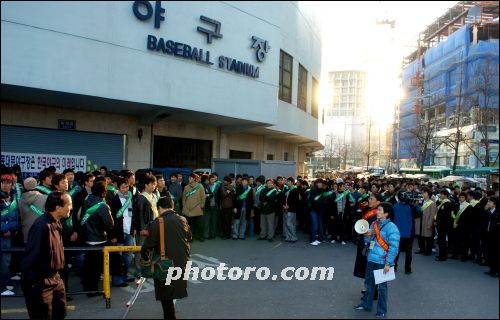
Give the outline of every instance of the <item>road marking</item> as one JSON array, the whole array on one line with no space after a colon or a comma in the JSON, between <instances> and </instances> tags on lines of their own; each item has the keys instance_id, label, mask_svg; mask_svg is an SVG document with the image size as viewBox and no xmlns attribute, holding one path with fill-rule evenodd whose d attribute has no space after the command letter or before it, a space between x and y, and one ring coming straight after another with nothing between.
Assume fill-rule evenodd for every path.
<instances>
[{"instance_id":1,"label":"road marking","mask_svg":"<svg viewBox=\"0 0 500 320\"><path fill-rule=\"evenodd\" d=\"M273 275L272 278L273 281L276 281L277 279L277 275Z\"/></svg>"},{"instance_id":2,"label":"road marking","mask_svg":"<svg viewBox=\"0 0 500 320\"><path fill-rule=\"evenodd\" d=\"M9 314L22 313L26 313L28 312L26 308L18 308L16 309L3 309L1 310L1 314ZM75 311L75 309L76 309L74 305L68 305L67 308L68 311Z\"/></svg>"}]
</instances>

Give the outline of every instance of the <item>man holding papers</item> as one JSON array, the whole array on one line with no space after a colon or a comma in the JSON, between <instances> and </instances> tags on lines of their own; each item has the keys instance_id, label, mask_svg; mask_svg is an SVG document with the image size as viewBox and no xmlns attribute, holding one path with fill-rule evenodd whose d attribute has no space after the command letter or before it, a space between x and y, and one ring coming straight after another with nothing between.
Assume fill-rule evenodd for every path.
<instances>
[{"instance_id":1,"label":"man holding papers","mask_svg":"<svg viewBox=\"0 0 500 320\"><path fill-rule=\"evenodd\" d=\"M378 206L377 219L370 227L370 229L365 235L365 243L368 244L370 249L367 258L368 262L366 270L365 281L366 291L360 304L354 307L357 310L371 311L375 285L375 278L374 271L382 269L383 276L378 278L386 278L381 281L388 281L394 277L386 275L390 270L393 274L394 260L398 253L400 234L398 229L395 224L390 221L389 217L393 217L394 211L393 206L389 203L384 202ZM379 294L376 318L384 318L387 312L387 282L381 282L378 286Z\"/></svg>"}]
</instances>

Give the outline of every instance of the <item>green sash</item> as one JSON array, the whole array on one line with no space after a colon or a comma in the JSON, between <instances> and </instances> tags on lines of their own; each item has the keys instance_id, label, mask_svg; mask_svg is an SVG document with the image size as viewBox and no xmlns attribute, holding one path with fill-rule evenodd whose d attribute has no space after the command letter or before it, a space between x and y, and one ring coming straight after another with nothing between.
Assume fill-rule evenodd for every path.
<instances>
[{"instance_id":1,"label":"green sash","mask_svg":"<svg viewBox=\"0 0 500 320\"><path fill-rule=\"evenodd\" d=\"M289 188L287 192L287 193L292 191L293 190L297 188L295 185L291 185L293 186Z\"/></svg>"},{"instance_id":2,"label":"green sash","mask_svg":"<svg viewBox=\"0 0 500 320\"><path fill-rule=\"evenodd\" d=\"M318 201L321 197L325 196L326 197L331 196L333 193L333 191L328 191L323 193L319 195L317 195L314 199L314 201Z\"/></svg>"},{"instance_id":3,"label":"green sash","mask_svg":"<svg viewBox=\"0 0 500 320\"><path fill-rule=\"evenodd\" d=\"M19 202L19 201L21 198L21 191L18 183L16 181L15 185L16 193L16 198L18 202Z\"/></svg>"},{"instance_id":4,"label":"green sash","mask_svg":"<svg viewBox=\"0 0 500 320\"><path fill-rule=\"evenodd\" d=\"M32 204L28 207L38 216L42 216L44 213L44 211L35 205L33 204Z\"/></svg>"},{"instance_id":5,"label":"green sash","mask_svg":"<svg viewBox=\"0 0 500 320\"><path fill-rule=\"evenodd\" d=\"M347 190L345 191L336 198L335 200L336 204L338 202L347 195L350 195L350 192L351 191Z\"/></svg>"},{"instance_id":6,"label":"green sash","mask_svg":"<svg viewBox=\"0 0 500 320\"><path fill-rule=\"evenodd\" d=\"M108 191L111 191L115 193L117 192L117 189L112 185L108 185L107 188Z\"/></svg>"},{"instance_id":7,"label":"green sash","mask_svg":"<svg viewBox=\"0 0 500 320\"><path fill-rule=\"evenodd\" d=\"M211 186L211 191L213 194L221 182L220 181L216 181L212 187Z\"/></svg>"},{"instance_id":8,"label":"green sash","mask_svg":"<svg viewBox=\"0 0 500 320\"><path fill-rule=\"evenodd\" d=\"M266 187L263 183L262 185L257 188L256 192L256 196L258 197L263 189Z\"/></svg>"},{"instance_id":9,"label":"green sash","mask_svg":"<svg viewBox=\"0 0 500 320\"><path fill-rule=\"evenodd\" d=\"M4 216L11 213L15 210L17 209L17 199L14 199L8 207L1 211L1 216Z\"/></svg>"},{"instance_id":10,"label":"green sash","mask_svg":"<svg viewBox=\"0 0 500 320\"><path fill-rule=\"evenodd\" d=\"M81 224L84 225L87 221L95 212L100 206L102 204L107 204L103 201L100 202L87 209L85 214L83 218L82 219Z\"/></svg>"},{"instance_id":11,"label":"green sash","mask_svg":"<svg viewBox=\"0 0 500 320\"><path fill-rule=\"evenodd\" d=\"M77 185L68 192L71 197L73 197L75 193L79 192L80 191L80 187Z\"/></svg>"},{"instance_id":12,"label":"green sash","mask_svg":"<svg viewBox=\"0 0 500 320\"><path fill-rule=\"evenodd\" d=\"M454 222L453 226L455 229L458 225L458 221L461 215L469 206L469 205L466 201L465 204L458 212L454 218Z\"/></svg>"},{"instance_id":13,"label":"green sash","mask_svg":"<svg viewBox=\"0 0 500 320\"><path fill-rule=\"evenodd\" d=\"M195 194L198 189L202 186L199 182L193 189L193 190L184 194L186 195L184 196L189 197Z\"/></svg>"},{"instance_id":14,"label":"green sash","mask_svg":"<svg viewBox=\"0 0 500 320\"><path fill-rule=\"evenodd\" d=\"M369 198L369 194L368 193L366 194L361 195L361 196L358 200L358 202L360 202L367 198L368 196Z\"/></svg>"},{"instance_id":15,"label":"green sash","mask_svg":"<svg viewBox=\"0 0 500 320\"><path fill-rule=\"evenodd\" d=\"M49 189L44 186L39 185L39 187L38 185L35 189L40 191L46 194L47 194L47 195L52 193L52 190Z\"/></svg>"},{"instance_id":16,"label":"green sash","mask_svg":"<svg viewBox=\"0 0 500 320\"><path fill-rule=\"evenodd\" d=\"M277 191L274 187L272 190L271 188L271 190L267 192L266 197L268 197L272 195L273 193Z\"/></svg>"},{"instance_id":17,"label":"green sash","mask_svg":"<svg viewBox=\"0 0 500 320\"><path fill-rule=\"evenodd\" d=\"M423 204L421 210L422 208L422 212L426 210L424 209L427 209L433 202L433 201L429 199L430 200L428 200Z\"/></svg>"},{"instance_id":18,"label":"green sash","mask_svg":"<svg viewBox=\"0 0 500 320\"><path fill-rule=\"evenodd\" d=\"M129 204L131 203L132 198L132 194L129 190L128 195L128 197L124 203L121 208L117 213L116 218L121 218L123 215L124 211L128 209Z\"/></svg>"},{"instance_id":19,"label":"green sash","mask_svg":"<svg viewBox=\"0 0 500 320\"><path fill-rule=\"evenodd\" d=\"M250 187L247 187L247 190L238 196L238 200L242 200L246 199L247 195L251 189Z\"/></svg>"}]
</instances>

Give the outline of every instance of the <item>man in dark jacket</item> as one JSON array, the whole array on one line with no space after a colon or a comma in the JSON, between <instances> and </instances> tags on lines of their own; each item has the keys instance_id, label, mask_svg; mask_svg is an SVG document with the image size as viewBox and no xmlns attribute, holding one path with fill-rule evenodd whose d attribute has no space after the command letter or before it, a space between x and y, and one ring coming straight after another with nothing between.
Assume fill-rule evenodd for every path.
<instances>
[{"instance_id":1,"label":"man in dark jacket","mask_svg":"<svg viewBox=\"0 0 500 320\"><path fill-rule=\"evenodd\" d=\"M289 177L287 180L287 184L288 188L284 195L282 199L282 203L284 219L283 218L285 241L295 243L298 239L296 233L296 220L297 214L300 209L300 201L299 197L301 192L297 188L293 177Z\"/></svg>"},{"instance_id":2,"label":"man in dark jacket","mask_svg":"<svg viewBox=\"0 0 500 320\"><path fill-rule=\"evenodd\" d=\"M261 229L259 240L265 240L266 238L270 242L274 241L275 219L275 214L277 205L277 197L278 191L274 184L274 180L269 178L266 182L267 187L262 190L259 197L261 205L261 217L260 221Z\"/></svg>"},{"instance_id":3,"label":"man in dark jacket","mask_svg":"<svg viewBox=\"0 0 500 320\"><path fill-rule=\"evenodd\" d=\"M171 208L171 199L167 199L165 196L158 200L159 215L164 221L164 241L165 254L169 259L173 260L173 266L182 268L182 275L178 280L174 280L167 286L165 280L154 280L155 292L156 299L161 301L164 314L164 319L175 319L175 311L173 299L179 299L187 297L187 280L184 280L184 275L190 255L190 243L192 236L187 220ZM156 252L160 252L160 226L159 219L156 219L147 226L146 230L148 235L141 250L141 254L144 260L149 260L153 248Z\"/></svg>"},{"instance_id":4,"label":"man in dark jacket","mask_svg":"<svg viewBox=\"0 0 500 320\"><path fill-rule=\"evenodd\" d=\"M72 207L72 201L69 194L58 192L52 192L48 197L45 204L45 213L36 220L31 227L29 233L24 257L21 268L22 272L22 288L30 318L41 319L63 319L66 315L66 296L64 284L59 274L64 267L64 251L62 239L62 227L60 221L63 218L68 218Z\"/></svg>"},{"instance_id":5,"label":"man in dark jacket","mask_svg":"<svg viewBox=\"0 0 500 320\"><path fill-rule=\"evenodd\" d=\"M437 204L438 205L435 220L438 236L439 255L436 257L436 261L446 261L448 257L447 243L446 240L451 234L453 226L453 220L452 216L454 211L455 204L451 202L448 198L449 194L448 190L442 189L439 194L440 199Z\"/></svg>"},{"instance_id":6,"label":"man in dark jacket","mask_svg":"<svg viewBox=\"0 0 500 320\"><path fill-rule=\"evenodd\" d=\"M341 181L338 185L338 190L332 207L331 214L333 217L333 223L334 227L333 238L331 243L335 243L337 236L339 237L338 241L341 241L342 245L346 245L346 241L351 241L353 236L352 229L352 221L351 204L355 201L352 195L349 190L346 190L344 185Z\"/></svg>"},{"instance_id":7,"label":"man in dark jacket","mask_svg":"<svg viewBox=\"0 0 500 320\"><path fill-rule=\"evenodd\" d=\"M247 176L242 179L241 185L237 186L236 189L234 205L233 213L234 213L233 231L232 236L233 240L242 239L240 240L245 240L246 225L254 206L254 194L252 189L249 185Z\"/></svg>"},{"instance_id":8,"label":"man in dark jacket","mask_svg":"<svg viewBox=\"0 0 500 320\"><path fill-rule=\"evenodd\" d=\"M85 231L86 237L86 243L88 247L104 246L107 241L107 232L113 228L114 222L112 217L110 208L104 201L106 196L107 186L105 181L100 181L93 184L91 190L92 194L87 197L82 208L82 217L81 224ZM102 251L98 250L93 250L85 252L84 268L82 278L82 283L84 291L94 291L86 294L90 297L97 296L101 294L97 292L99 279L102 272L103 264L103 258Z\"/></svg>"},{"instance_id":9,"label":"man in dark jacket","mask_svg":"<svg viewBox=\"0 0 500 320\"><path fill-rule=\"evenodd\" d=\"M320 244L323 240L323 217L326 213L327 207L330 203L329 198L331 199L334 191L325 191L324 189L325 183L323 179L317 179L316 184L316 188L314 188L310 191L309 200L311 210L310 213L311 221L311 225L310 244L316 246Z\"/></svg>"},{"instance_id":10,"label":"man in dark jacket","mask_svg":"<svg viewBox=\"0 0 500 320\"><path fill-rule=\"evenodd\" d=\"M397 196L398 203L394 206L394 222L398 228L400 233L399 251L395 259L395 270L397 270L399 256L403 251L405 254L405 274L411 274L412 272L411 268L412 256L412 245L414 240L415 230L415 224L414 217L407 193L400 191Z\"/></svg>"},{"instance_id":11,"label":"man in dark jacket","mask_svg":"<svg viewBox=\"0 0 500 320\"><path fill-rule=\"evenodd\" d=\"M487 253L486 257L490 270L485 273L493 277L499 277L499 228L500 224L499 213L499 209L500 201L498 197L492 195L489 199L487 204L488 208L487 241Z\"/></svg>"}]
</instances>

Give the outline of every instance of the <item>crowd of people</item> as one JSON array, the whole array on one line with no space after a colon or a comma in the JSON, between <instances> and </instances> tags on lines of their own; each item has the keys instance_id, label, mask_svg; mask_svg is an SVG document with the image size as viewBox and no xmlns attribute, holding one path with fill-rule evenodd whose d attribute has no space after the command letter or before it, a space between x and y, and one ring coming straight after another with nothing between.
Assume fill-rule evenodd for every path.
<instances>
[{"instance_id":1,"label":"crowd of people","mask_svg":"<svg viewBox=\"0 0 500 320\"><path fill-rule=\"evenodd\" d=\"M71 198L69 217L61 216L60 229L64 246L99 247L105 245L142 246L148 235L147 226L159 216L158 200L164 197L171 208L186 218L192 233L192 241L209 241L217 237L237 241L255 238L271 242L280 237L291 243L298 242L298 231L309 234L309 245L357 243L358 252L353 275L364 278L368 267L374 268L362 253L367 238L354 232L354 224L360 219L366 219L373 228L373 222L386 216L378 213L381 209L395 225L399 234L398 249L393 262L397 270L400 252L405 253L404 271L408 274L412 272L411 264L414 239L418 238L418 254L429 256L437 250L436 262L452 258L490 266L489 275L498 277L498 207L499 203L498 192L457 186L445 187L430 183L415 183L381 178L355 179L348 177L332 179L317 179L310 183L301 177L270 177L241 175L220 177L215 173L199 176L193 173L187 179L180 174L171 174L168 178L148 170L129 171L109 171L105 166L94 172L74 172L71 168L59 173L52 166L40 172L37 178L21 179L20 167L1 168L1 212L2 250L17 246L29 246L30 229L46 211L51 194L66 195ZM102 253L97 250L89 250L84 253L64 253L64 265L60 273L66 287L70 264L80 276L83 288L89 297L100 295L98 285L102 271ZM124 286L140 278L140 254L129 253L111 255L112 286ZM14 294L8 282L21 270L21 278L29 273L28 266L37 263L32 259L26 263L19 254L1 253L1 296ZM375 289L368 294L377 294ZM129 277L129 270L134 277Z\"/></svg>"}]
</instances>

